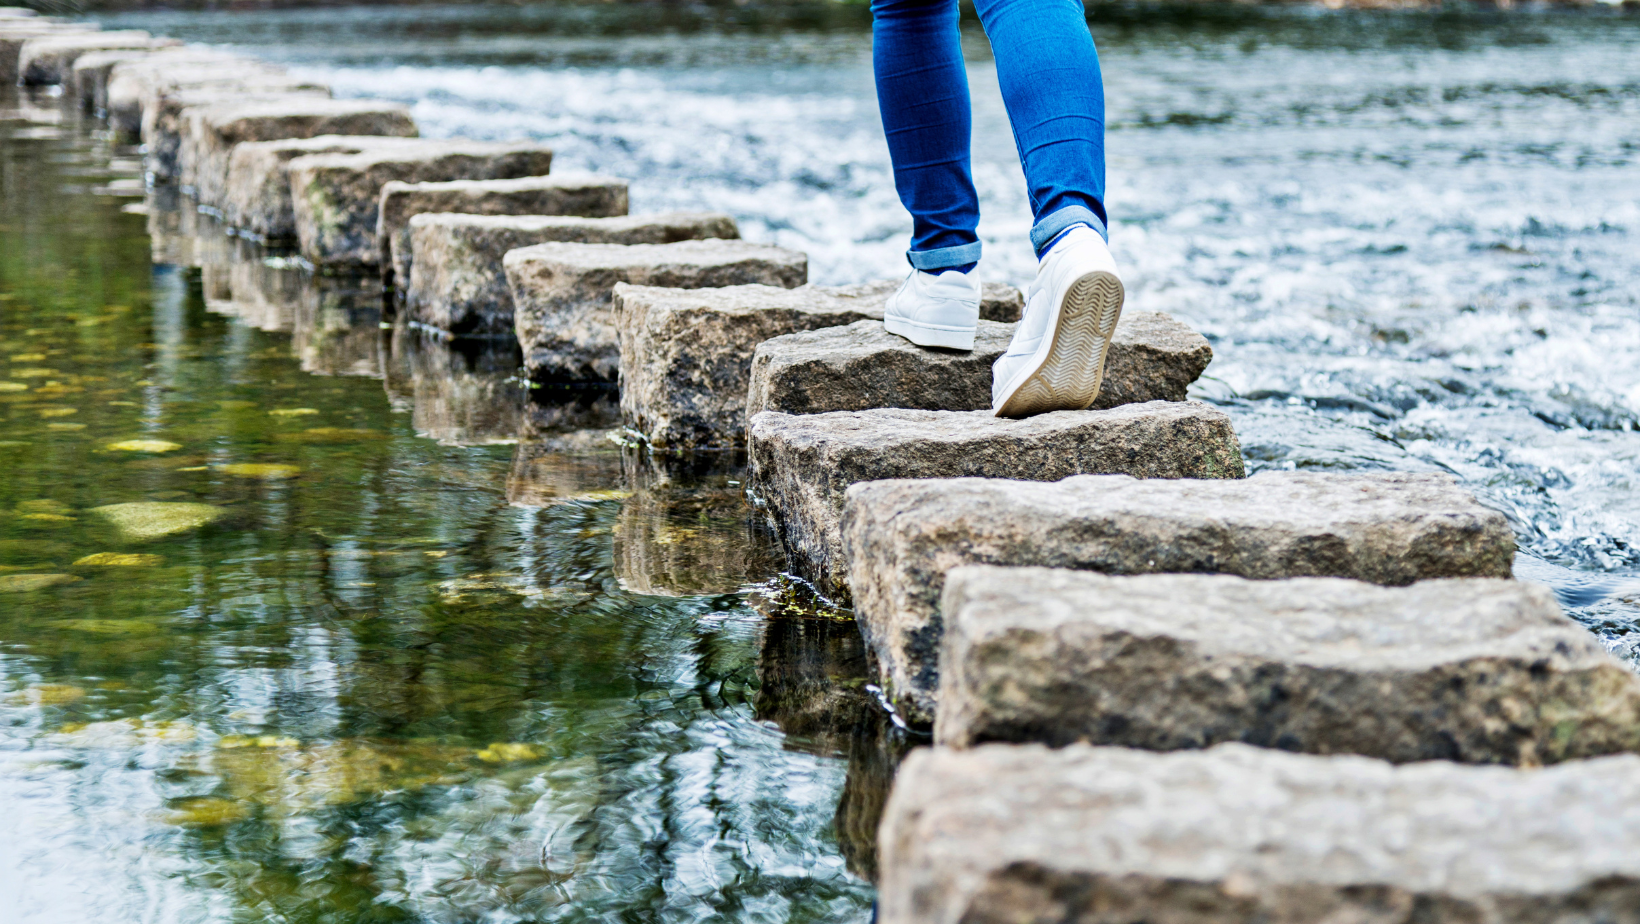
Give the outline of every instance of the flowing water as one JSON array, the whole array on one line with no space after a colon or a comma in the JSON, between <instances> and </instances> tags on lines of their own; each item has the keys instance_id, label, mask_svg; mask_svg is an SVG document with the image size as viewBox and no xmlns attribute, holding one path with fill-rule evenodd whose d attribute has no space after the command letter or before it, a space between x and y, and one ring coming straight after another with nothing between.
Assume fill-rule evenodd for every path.
<instances>
[{"instance_id":1,"label":"flowing water","mask_svg":"<svg viewBox=\"0 0 1640 924\"><path fill-rule=\"evenodd\" d=\"M316 280L222 236L162 191L131 215L135 151L39 101L4 100L0 120L0 462L0 801L12 816L0 848L0 919L207 921L863 920L871 902L870 824L901 740L872 709L853 625L748 586L773 578L777 560L742 505L734 467L656 468L588 433L608 422L607 395L541 395L524 411L507 351L442 345L386 327L372 292L346 280ZM1553 585L1570 612L1628 658L1640 636L1640 18L1615 13L1378 15L1108 6L1092 17L1108 84L1112 245L1128 269L1129 305L1170 311L1208 335L1217 357L1196 393L1232 414L1252 468L1449 471L1512 519L1522 548L1517 574ZM807 250L815 282L843 283L899 274L908 222L895 198L871 90L868 25L859 6L713 8L603 4L131 15L104 20L277 58L349 95L405 100L428 136L549 139L559 165L630 177L634 211L707 207L734 213L747 237ZM1025 284L1032 268L1022 183L982 33L967 27L986 278ZM156 539L132 537L158 511L215 518ZM206 506L102 510L131 502Z\"/></svg>"}]
</instances>

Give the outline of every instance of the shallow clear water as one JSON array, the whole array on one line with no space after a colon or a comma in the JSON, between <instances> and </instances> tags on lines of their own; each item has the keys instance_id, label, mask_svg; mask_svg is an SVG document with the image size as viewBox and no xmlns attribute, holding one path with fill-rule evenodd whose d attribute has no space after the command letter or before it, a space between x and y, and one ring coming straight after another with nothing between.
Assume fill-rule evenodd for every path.
<instances>
[{"instance_id":1,"label":"shallow clear water","mask_svg":"<svg viewBox=\"0 0 1640 924\"><path fill-rule=\"evenodd\" d=\"M36 111L0 120L0 336L9 362L0 448L0 575L69 574L76 582L0 595L0 793L18 833L0 843L0 901L8 919L273 920L861 920L870 902L870 820L899 744L868 711L853 626L804 616L743 588L778 569L738 501L735 470L646 471L582 433L608 416L598 395L525 414L508 379L515 357L451 349L383 328L372 294L343 280L319 283L238 248L159 198L147 223L91 189L134 172L130 152ZM1513 519L1523 550L1516 572L1555 586L1570 611L1631 659L1640 609L1640 19L1618 15L1342 15L1119 7L1095 16L1110 99L1112 245L1128 269L1129 305L1171 311L1209 336L1217 358L1196 392L1232 414L1253 468L1448 470ZM907 220L894 197L870 86L868 35L858 7L728 10L550 6L129 15L112 22L256 51L355 94L406 100L427 135L550 139L561 165L630 177L634 211L703 206L733 213L747 236L807 250L816 282L840 283L900 274ZM968 31L987 278L1025 284L1032 269L1022 182L981 33ZM123 541L93 507L135 501L207 503L226 512L207 528L147 542ZM159 556L143 565L74 564L100 551ZM179 444L164 453L107 448L137 437Z\"/></svg>"}]
</instances>

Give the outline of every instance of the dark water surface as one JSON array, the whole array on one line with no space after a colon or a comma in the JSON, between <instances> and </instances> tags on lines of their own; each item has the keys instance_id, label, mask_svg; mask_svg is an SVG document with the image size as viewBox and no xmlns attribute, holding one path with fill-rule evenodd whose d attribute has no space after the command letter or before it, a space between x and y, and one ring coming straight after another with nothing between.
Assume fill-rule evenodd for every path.
<instances>
[{"instance_id":1,"label":"dark water surface","mask_svg":"<svg viewBox=\"0 0 1640 924\"><path fill-rule=\"evenodd\" d=\"M606 439L607 395L545 395L525 409L511 352L442 345L387 327L368 284L304 276L285 259L234 243L167 194L130 198L138 153L57 112L54 99L0 101L0 733L0 921L862 921L870 907L871 823L900 740L871 707L856 629L749 590L779 570L728 466L648 466ZM1573 614L1632 661L1640 620L1640 20L1615 14L1358 16L1250 10L1102 8L1094 19L1109 87L1113 247L1127 268L1131 306L1171 311L1208 335L1218 356L1196 393L1232 414L1252 468L1449 471L1512 518L1523 549L1517 574L1554 585ZM110 21L275 57L350 94L405 100L428 135L550 139L562 165L630 177L634 211L706 207L734 213L747 237L808 250L817 283L898 275L908 222L895 199L875 112L863 13L847 6L758 9L544 5L124 16ZM1028 213L983 34L969 29L977 181L985 201L986 278L1029 281ZM123 535L103 506L199 504L114 511L215 518L157 539Z\"/></svg>"}]
</instances>

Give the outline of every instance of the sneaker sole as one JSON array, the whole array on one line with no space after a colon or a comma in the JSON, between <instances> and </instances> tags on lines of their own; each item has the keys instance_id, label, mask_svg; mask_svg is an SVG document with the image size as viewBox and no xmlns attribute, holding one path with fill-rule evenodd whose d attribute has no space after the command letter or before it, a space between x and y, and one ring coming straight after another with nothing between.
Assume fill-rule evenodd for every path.
<instances>
[{"instance_id":1,"label":"sneaker sole","mask_svg":"<svg viewBox=\"0 0 1640 924\"><path fill-rule=\"evenodd\" d=\"M903 318L885 317L884 326L887 331L902 337L919 346L971 351L976 337L977 328L942 328L916 324Z\"/></svg>"},{"instance_id":2,"label":"sneaker sole","mask_svg":"<svg viewBox=\"0 0 1640 924\"><path fill-rule=\"evenodd\" d=\"M1059 308L1053 333L1032 369L1019 375L1020 380L1008 391L995 411L995 416L1021 418L1058 410L1085 409L1099 396L1106 357L1121 311L1125 294L1120 278L1106 271L1096 271L1079 277L1068 289Z\"/></svg>"}]
</instances>

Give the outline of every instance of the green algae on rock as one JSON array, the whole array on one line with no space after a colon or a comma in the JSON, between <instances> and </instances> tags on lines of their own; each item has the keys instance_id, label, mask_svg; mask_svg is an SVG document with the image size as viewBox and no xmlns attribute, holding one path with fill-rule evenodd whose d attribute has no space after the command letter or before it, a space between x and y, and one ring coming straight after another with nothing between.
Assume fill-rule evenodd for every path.
<instances>
[{"instance_id":1,"label":"green algae on rock","mask_svg":"<svg viewBox=\"0 0 1640 924\"><path fill-rule=\"evenodd\" d=\"M161 565L164 560L161 555L145 553L124 553L102 552L85 556L73 562L74 567L151 567Z\"/></svg>"},{"instance_id":2,"label":"green algae on rock","mask_svg":"<svg viewBox=\"0 0 1640 924\"><path fill-rule=\"evenodd\" d=\"M54 586L76 582L82 580L75 575L56 573L23 573L19 574L0 575L0 593L16 593L37 591Z\"/></svg>"},{"instance_id":3,"label":"green algae on rock","mask_svg":"<svg viewBox=\"0 0 1640 924\"><path fill-rule=\"evenodd\" d=\"M181 444L158 439L132 439L109 444L106 448L111 451L150 453L162 453L174 451L182 448Z\"/></svg>"},{"instance_id":4,"label":"green algae on rock","mask_svg":"<svg viewBox=\"0 0 1640 924\"><path fill-rule=\"evenodd\" d=\"M101 516L117 529L124 538L137 541L156 539L201 528L227 514L225 509L206 504L181 502L132 502L93 508L91 512Z\"/></svg>"},{"instance_id":5,"label":"green algae on rock","mask_svg":"<svg viewBox=\"0 0 1640 924\"><path fill-rule=\"evenodd\" d=\"M281 480L294 477L301 472L298 466L286 464L260 463L233 463L216 467L215 470L222 473L235 476L268 480Z\"/></svg>"}]
</instances>

